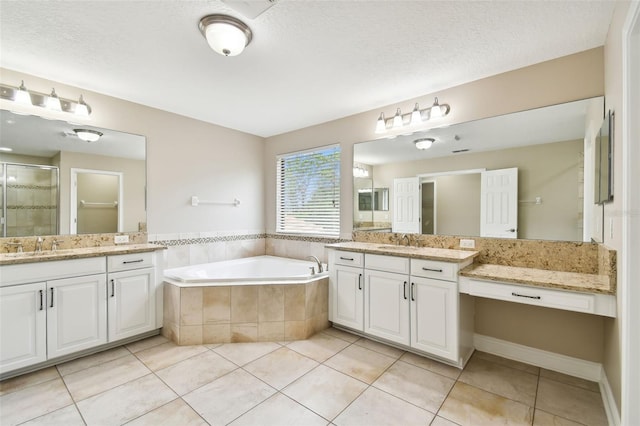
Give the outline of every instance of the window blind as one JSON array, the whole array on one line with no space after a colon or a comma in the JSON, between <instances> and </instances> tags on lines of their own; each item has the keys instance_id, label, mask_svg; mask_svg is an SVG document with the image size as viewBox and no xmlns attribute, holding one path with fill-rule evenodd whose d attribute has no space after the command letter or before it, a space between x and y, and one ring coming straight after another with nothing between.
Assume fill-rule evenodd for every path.
<instances>
[{"instance_id":1,"label":"window blind","mask_svg":"<svg viewBox=\"0 0 640 426\"><path fill-rule=\"evenodd\" d=\"M313 150L282 155L277 158L277 232L331 236L339 236L340 228L340 145L334 145Z\"/></svg>"}]
</instances>

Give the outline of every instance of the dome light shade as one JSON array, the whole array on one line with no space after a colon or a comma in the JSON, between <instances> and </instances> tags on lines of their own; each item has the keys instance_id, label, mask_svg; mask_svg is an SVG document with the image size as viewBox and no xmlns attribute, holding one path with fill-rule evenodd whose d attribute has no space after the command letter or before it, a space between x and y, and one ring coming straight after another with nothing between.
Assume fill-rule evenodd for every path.
<instances>
[{"instance_id":1,"label":"dome light shade","mask_svg":"<svg viewBox=\"0 0 640 426\"><path fill-rule=\"evenodd\" d=\"M424 150L429 149L435 141L435 139L431 138L420 138L422 139L418 139L414 140L414 143L417 149Z\"/></svg>"},{"instance_id":2,"label":"dome light shade","mask_svg":"<svg viewBox=\"0 0 640 426\"><path fill-rule=\"evenodd\" d=\"M384 115L384 113L380 113L380 115L377 121L375 133L382 133L386 131L386 121Z\"/></svg>"},{"instance_id":3,"label":"dome light shade","mask_svg":"<svg viewBox=\"0 0 640 426\"><path fill-rule=\"evenodd\" d=\"M101 132L89 129L74 129L74 131L79 139L80 139L87 142L93 142L98 141L103 134Z\"/></svg>"},{"instance_id":4,"label":"dome light shade","mask_svg":"<svg viewBox=\"0 0 640 426\"><path fill-rule=\"evenodd\" d=\"M32 101L29 93L26 88L24 84L24 81L21 81L21 85L20 86L15 93L15 102L25 105L32 105Z\"/></svg>"},{"instance_id":5,"label":"dome light shade","mask_svg":"<svg viewBox=\"0 0 640 426\"><path fill-rule=\"evenodd\" d=\"M234 56L239 55L252 40L252 33L249 27L241 21L231 16L218 14L206 16L199 21L199 28L211 48L218 53L225 56Z\"/></svg>"},{"instance_id":6,"label":"dome light shade","mask_svg":"<svg viewBox=\"0 0 640 426\"><path fill-rule=\"evenodd\" d=\"M54 89L52 89L52 91L48 99L47 100L47 108L54 111L62 111L62 108L60 100Z\"/></svg>"}]
</instances>

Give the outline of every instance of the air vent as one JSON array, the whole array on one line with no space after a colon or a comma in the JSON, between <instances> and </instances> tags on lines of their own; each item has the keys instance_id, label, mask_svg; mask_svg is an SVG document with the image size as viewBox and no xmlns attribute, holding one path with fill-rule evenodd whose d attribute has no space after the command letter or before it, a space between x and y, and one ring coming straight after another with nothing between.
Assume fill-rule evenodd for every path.
<instances>
[{"instance_id":1,"label":"air vent","mask_svg":"<svg viewBox=\"0 0 640 426\"><path fill-rule=\"evenodd\" d=\"M231 8L245 17L251 19L255 18L276 4L278 0L255 0L251 1L235 0L221 0Z\"/></svg>"},{"instance_id":2,"label":"air vent","mask_svg":"<svg viewBox=\"0 0 640 426\"><path fill-rule=\"evenodd\" d=\"M457 153L461 153L470 151L470 149L461 149L457 150L453 150L452 153L456 154Z\"/></svg>"}]
</instances>

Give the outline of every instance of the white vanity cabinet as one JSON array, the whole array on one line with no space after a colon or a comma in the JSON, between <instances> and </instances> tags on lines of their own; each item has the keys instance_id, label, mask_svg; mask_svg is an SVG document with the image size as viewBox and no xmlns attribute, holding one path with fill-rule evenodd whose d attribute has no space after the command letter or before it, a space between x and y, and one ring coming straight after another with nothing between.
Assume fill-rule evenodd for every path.
<instances>
[{"instance_id":1,"label":"white vanity cabinet","mask_svg":"<svg viewBox=\"0 0 640 426\"><path fill-rule=\"evenodd\" d=\"M332 322L359 331L363 331L364 327L364 295L363 291L364 287L364 255L361 253L357 253L335 250L330 250L329 254L330 274L329 299L330 299L329 313L329 317Z\"/></svg>"},{"instance_id":2,"label":"white vanity cabinet","mask_svg":"<svg viewBox=\"0 0 640 426\"><path fill-rule=\"evenodd\" d=\"M457 277L457 265L451 263L427 260L411 259L411 287L410 291L411 307L411 346L415 348L452 361L457 362L459 354L459 299Z\"/></svg>"},{"instance_id":3,"label":"white vanity cabinet","mask_svg":"<svg viewBox=\"0 0 640 426\"><path fill-rule=\"evenodd\" d=\"M155 272L153 258L153 253L141 253L111 256L108 257L108 334L110 342L120 340L156 329Z\"/></svg>"},{"instance_id":4,"label":"white vanity cabinet","mask_svg":"<svg viewBox=\"0 0 640 426\"><path fill-rule=\"evenodd\" d=\"M371 335L385 339L389 341L405 345L410 345L410 334L409 313L410 309L409 296L409 258L395 257L371 254L365 254L364 287L364 332Z\"/></svg>"},{"instance_id":5,"label":"white vanity cabinet","mask_svg":"<svg viewBox=\"0 0 640 426\"><path fill-rule=\"evenodd\" d=\"M45 282L39 282L22 285L0 288L0 372L17 369L45 361L47 356L46 339Z\"/></svg>"}]
</instances>

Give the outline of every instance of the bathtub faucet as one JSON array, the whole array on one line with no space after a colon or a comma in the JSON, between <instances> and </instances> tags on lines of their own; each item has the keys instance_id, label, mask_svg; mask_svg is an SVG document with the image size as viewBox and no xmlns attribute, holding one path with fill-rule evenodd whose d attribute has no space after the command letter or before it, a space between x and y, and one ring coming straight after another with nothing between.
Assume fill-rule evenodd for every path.
<instances>
[{"instance_id":1,"label":"bathtub faucet","mask_svg":"<svg viewBox=\"0 0 640 426\"><path fill-rule=\"evenodd\" d=\"M318 269L318 273L322 273L323 271L323 267L321 263L317 257L315 256L307 256L307 259L312 259L317 263Z\"/></svg>"}]
</instances>

